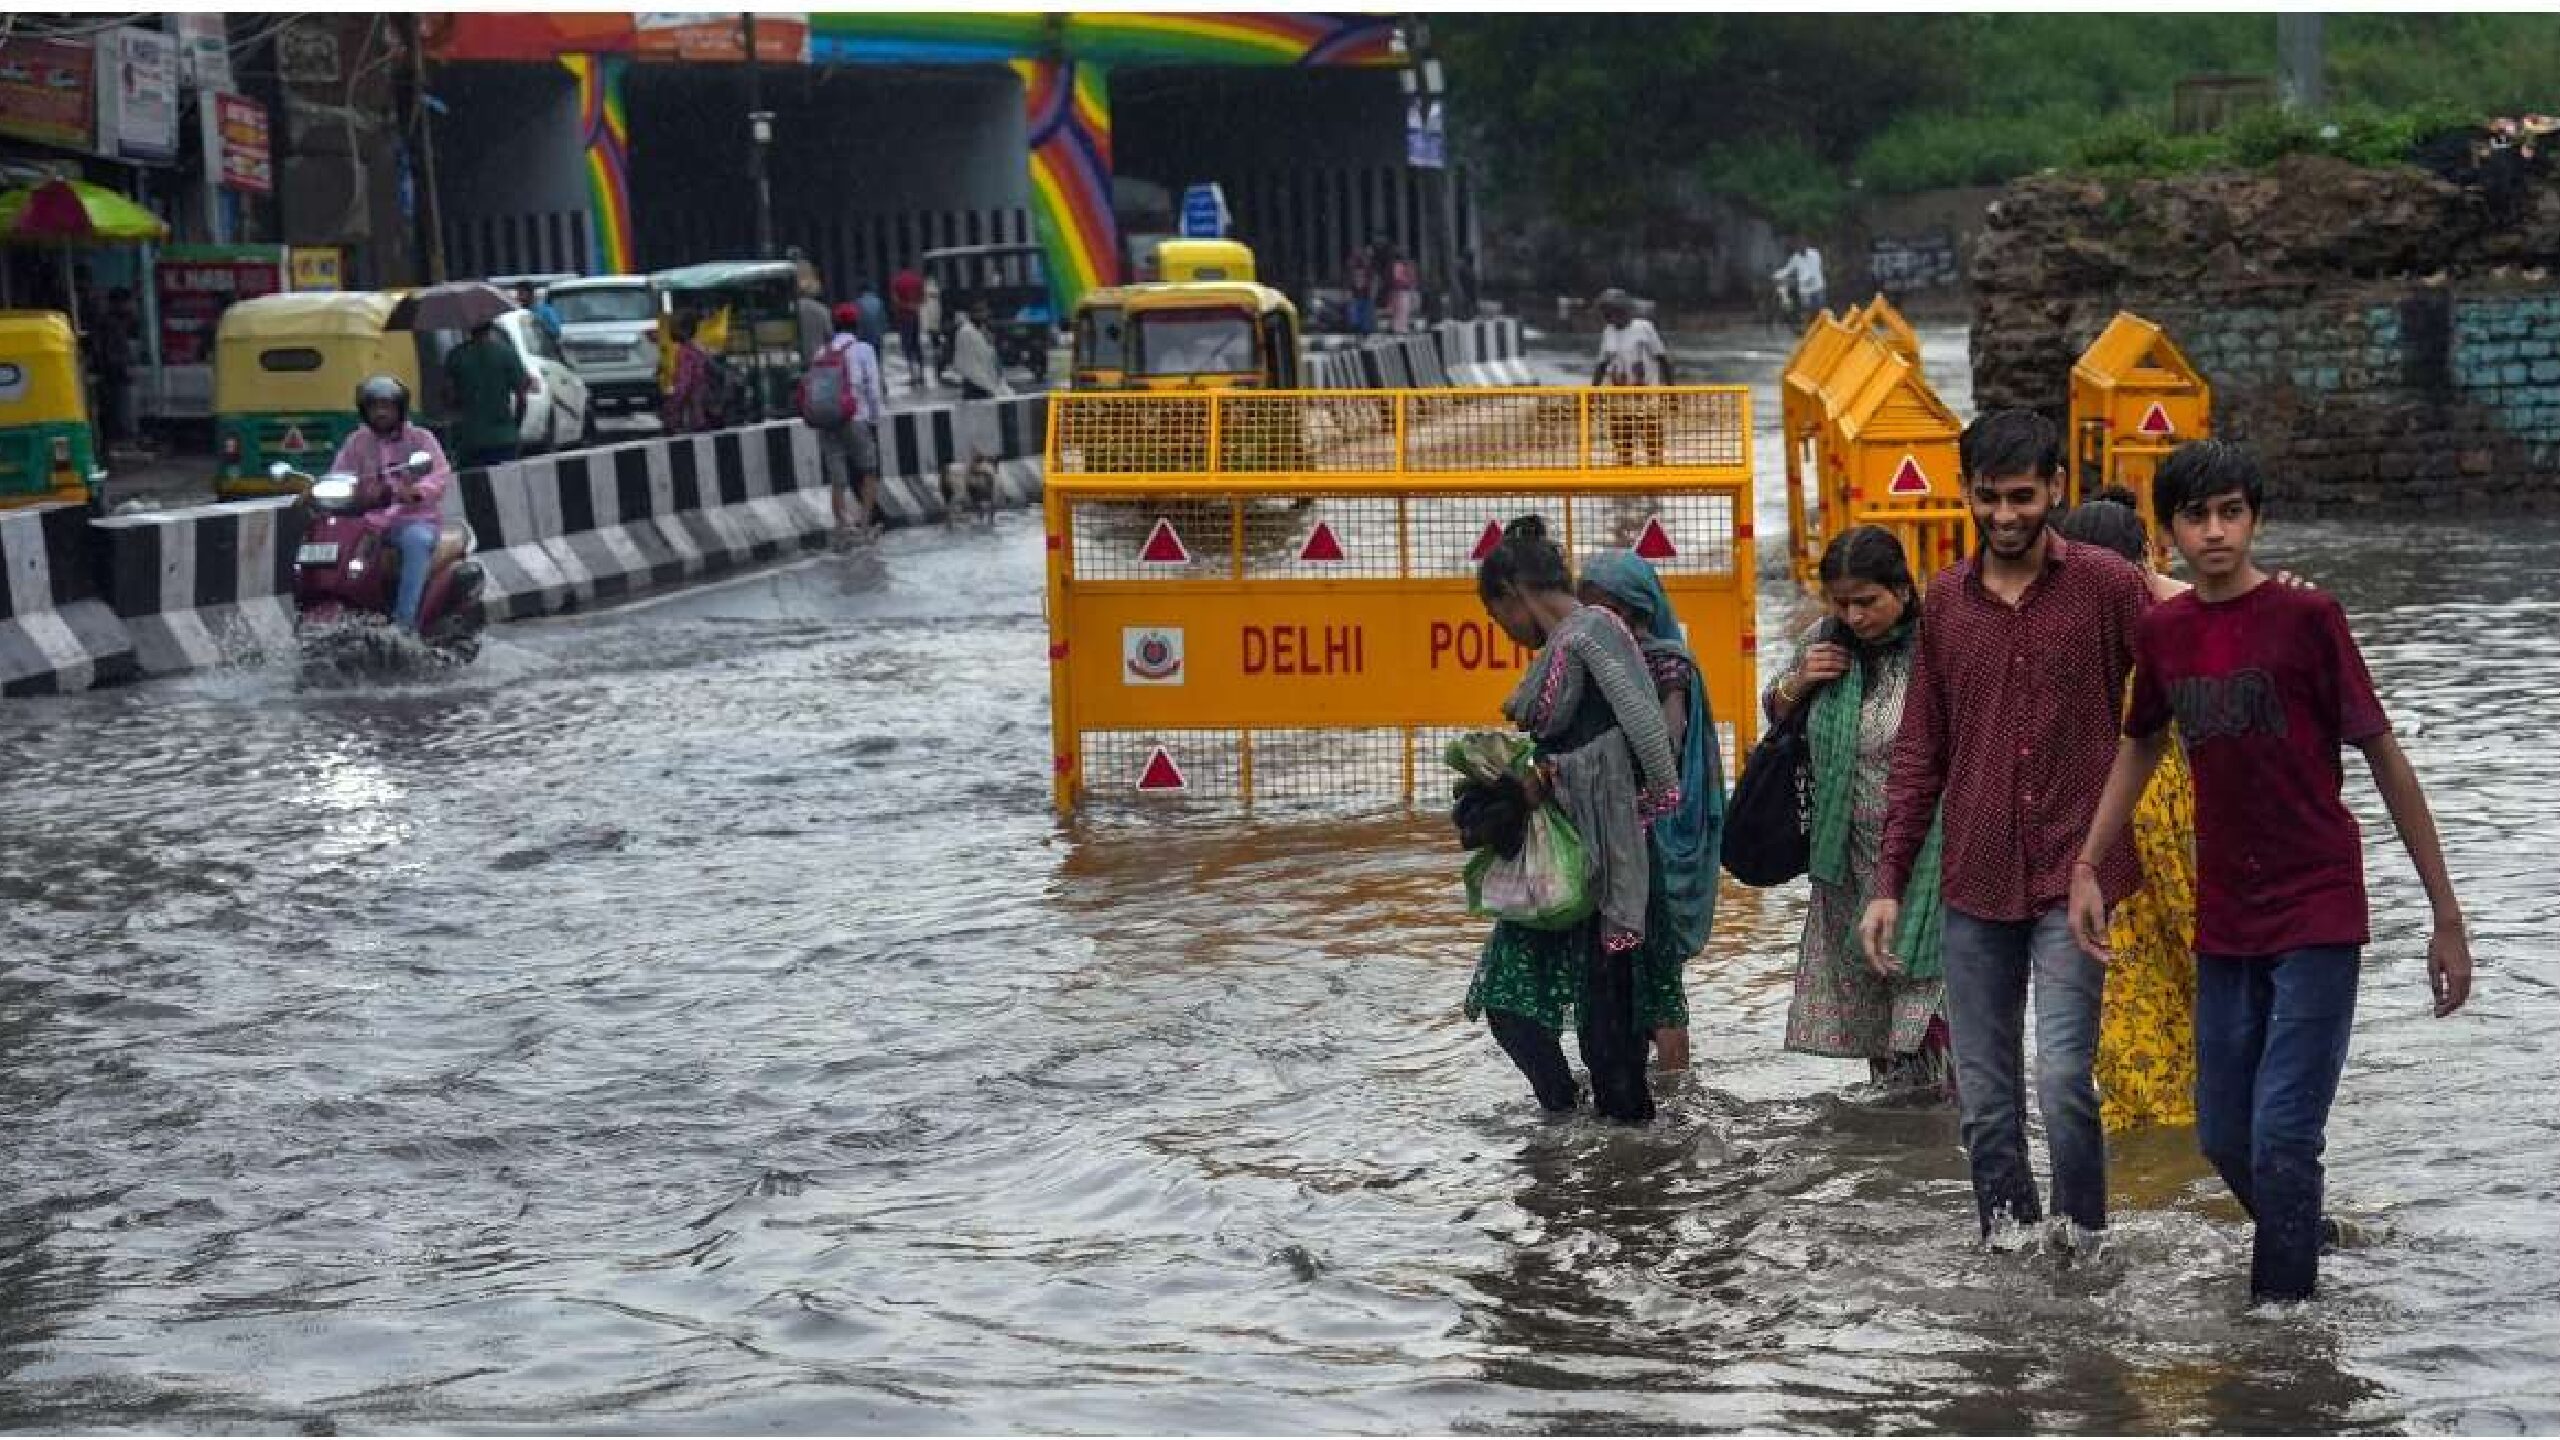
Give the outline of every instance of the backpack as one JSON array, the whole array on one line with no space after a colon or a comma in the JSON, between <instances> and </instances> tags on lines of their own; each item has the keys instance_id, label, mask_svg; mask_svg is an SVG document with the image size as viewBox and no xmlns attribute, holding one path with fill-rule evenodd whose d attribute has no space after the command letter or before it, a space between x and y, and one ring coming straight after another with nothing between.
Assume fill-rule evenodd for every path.
<instances>
[{"instance_id":1,"label":"backpack","mask_svg":"<svg viewBox=\"0 0 2560 1440\"><path fill-rule=\"evenodd\" d=\"M810 426L825 432L845 429L857 416L858 406L848 360L849 349L832 347L823 351L803 373L795 389L795 403L801 418Z\"/></svg>"}]
</instances>

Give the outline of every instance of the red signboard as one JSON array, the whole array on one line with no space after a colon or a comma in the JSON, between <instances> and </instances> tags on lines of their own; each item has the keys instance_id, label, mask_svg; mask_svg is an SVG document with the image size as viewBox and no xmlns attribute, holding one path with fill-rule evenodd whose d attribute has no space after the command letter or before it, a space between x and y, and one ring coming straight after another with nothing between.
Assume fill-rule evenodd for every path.
<instances>
[{"instance_id":1,"label":"red signboard","mask_svg":"<svg viewBox=\"0 0 2560 1440\"><path fill-rule=\"evenodd\" d=\"M210 365L217 326L222 312L236 301L282 290L285 262L281 247L217 247L169 246L160 251L154 266L164 365Z\"/></svg>"},{"instance_id":2,"label":"red signboard","mask_svg":"<svg viewBox=\"0 0 2560 1440\"><path fill-rule=\"evenodd\" d=\"M213 97L219 156L218 181L223 187L263 195L273 192L273 174L267 111L257 101L224 93Z\"/></svg>"},{"instance_id":3,"label":"red signboard","mask_svg":"<svg viewBox=\"0 0 2560 1440\"><path fill-rule=\"evenodd\" d=\"M0 133L44 144L82 151L91 150L97 105L94 92L95 58L90 41L16 39L0 47Z\"/></svg>"}]
</instances>

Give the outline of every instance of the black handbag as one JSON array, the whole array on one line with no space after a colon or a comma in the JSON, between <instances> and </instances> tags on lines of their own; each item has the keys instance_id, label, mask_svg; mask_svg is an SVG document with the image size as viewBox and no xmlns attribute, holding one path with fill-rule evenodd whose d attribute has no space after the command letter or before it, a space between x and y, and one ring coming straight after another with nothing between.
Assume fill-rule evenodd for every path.
<instances>
[{"instance_id":1,"label":"black handbag","mask_svg":"<svg viewBox=\"0 0 2560 1440\"><path fill-rule=\"evenodd\" d=\"M1811 759L1806 724L1813 701L1809 695L1753 746L1728 802L1721 844L1722 867L1738 881L1757 888L1781 885L1807 873L1810 859Z\"/></svg>"}]
</instances>

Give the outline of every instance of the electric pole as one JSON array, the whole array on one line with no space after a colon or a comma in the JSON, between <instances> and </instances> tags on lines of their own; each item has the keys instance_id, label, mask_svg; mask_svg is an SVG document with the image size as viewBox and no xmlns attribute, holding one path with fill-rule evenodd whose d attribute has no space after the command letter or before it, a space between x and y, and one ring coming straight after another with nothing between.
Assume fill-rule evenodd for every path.
<instances>
[{"instance_id":1,"label":"electric pole","mask_svg":"<svg viewBox=\"0 0 2560 1440\"><path fill-rule=\"evenodd\" d=\"M444 284L447 275L427 73L423 24L420 15L411 14L408 25L411 66L413 120L418 166L418 216L424 239L426 277L429 284Z\"/></svg>"},{"instance_id":2,"label":"electric pole","mask_svg":"<svg viewBox=\"0 0 2560 1440\"><path fill-rule=\"evenodd\" d=\"M758 259L771 259L774 254L771 207L771 191L766 156L773 136L773 115L763 107L755 14L751 11L742 13L746 94L751 141L749 163L754 195L755 253Z\"/></svg>"}]
</instances>

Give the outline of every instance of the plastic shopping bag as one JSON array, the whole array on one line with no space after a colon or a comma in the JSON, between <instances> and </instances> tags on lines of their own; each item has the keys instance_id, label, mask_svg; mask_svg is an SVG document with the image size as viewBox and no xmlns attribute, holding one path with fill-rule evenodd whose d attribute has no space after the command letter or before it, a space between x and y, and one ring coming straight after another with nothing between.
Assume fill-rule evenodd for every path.
<instances>
[{"instance_id":1,"label":"plastic shopping bag","mask_svg":"<svg viewBox=\"0 0 2560 1440\"><path fill-rule=\"evenodd\" d=\"M1537 808L1528 817L1524 840L1517 853L1507 858L1489 848L1474 852L1463 869L1469 914L1549 930L1568 929L1586 919L1595 909L1585 844L1574 824L1552 801Z\"/></svg>"}]
</instances>

